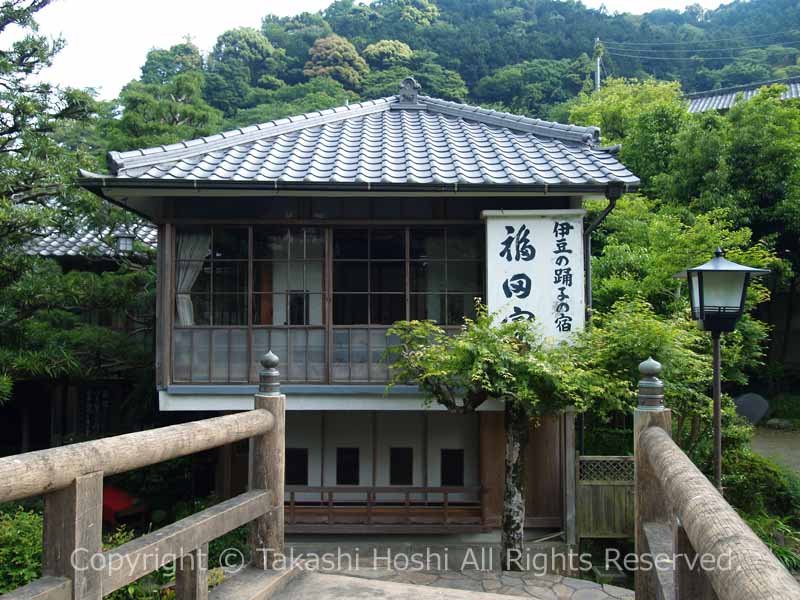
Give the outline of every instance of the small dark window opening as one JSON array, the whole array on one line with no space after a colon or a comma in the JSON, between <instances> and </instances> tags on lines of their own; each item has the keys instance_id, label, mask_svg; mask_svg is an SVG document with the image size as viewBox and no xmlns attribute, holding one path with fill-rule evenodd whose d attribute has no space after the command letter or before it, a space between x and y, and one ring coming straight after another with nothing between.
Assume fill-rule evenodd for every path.
<instances>
[{"instance_id":1,"label":"small dark window opening","mask_svg":"<svg viewBox=\"0 0 800 600\"><path fill-rule=\"evenodd\" d=\"M337 485L359 485L360 480L359 475L359 448L337 448L336 477L337 481Z\"/></svg>"},{"instance_id":2,"label":"small dark window opening","mask_svg":"<svg viewBox=\"0 0 800 600\"><path fill-rule=\"evenodd\" d=\"M441 449L441 485L444 487L460 487L464 485L464 449Z\"/></svg>"},{"instance_id":3,"label":"small dark window opening","mask_svg":"<svg viewBox=\"0 0 800 600\"><path fill-rule=\"evenodd\" d=\"M413 485L413 448L407 447L390 448L390 485L398 485L409 486Z\"/></svg>"},{"instance_id":4,"label":"small dark window opening","mask_svg":"<svg viewBox=\"0 0 800 600\"><path fill-rule=\"evenodd\" d=\"M308 325L310 321L309 314L309 294L304 291L289 290L289 324L296 325Z\"/></svg>"},{"instance_id":5,"label":"small dark window opening","mask_svg":"<svg viewBox=\"0 0 800 600\"><path fill-rule=\"evenodd\" d=\"M308 486L308 448L286 448L286 462L285 481L286 485L301 486Z\"/></svg>"}]
</instances>

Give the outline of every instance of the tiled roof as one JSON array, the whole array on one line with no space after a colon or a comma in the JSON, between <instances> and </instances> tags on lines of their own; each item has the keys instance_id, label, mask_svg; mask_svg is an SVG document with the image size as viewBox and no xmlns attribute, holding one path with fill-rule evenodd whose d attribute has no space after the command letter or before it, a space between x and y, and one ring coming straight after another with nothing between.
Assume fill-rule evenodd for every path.
<instances>
[{"instance_id":1,"label":"tiled roof","mask_svg":"<svg viewBox=\"0 0 800 600\"><path fill-rule=\"evenodd\" d=\"M737 99L748 100L757 94L762 87L769 85L782 84L787 86L788 90L781 95L782 99L800 99L800 77L772 81L689 94L685 96L689 103L688 109L690 113L697 113L712 110L728 110L736 103Z\"/></svg>"},{"instance_id":2,"label":"tiled roof","mask_svg":"<svg viewBox=\"0 0 800 600\"><path fill-rule=\"evenodd\" d=\"M115 179L259 182L298 184L478 184L603 185L616 181L635 187L640 181L609 151L599 147L599 129L559 124L418 95L416 82L405 80L399 95L292 117L167 146L109 154L109 164Z\"/></svg>"},{"instance_id":3,"label":"tiled roof","mask_svg":"<svg viewBox=\"0 0 800 600\"><path fill-rule=\"evenodd\" d=\"M94 255L98 256L113 256L114 248L110 246L107 240L111 235L108 229L100 232L96 230L87 228L70 234L66 234L59 231L51 231L40 237L36 238L26 246L26 252L31 255L49 256L53 257ZM139 224L132 232L139 241L155 249L157 242L157 228L149 224Z\"/></svg>"}]
</instances>

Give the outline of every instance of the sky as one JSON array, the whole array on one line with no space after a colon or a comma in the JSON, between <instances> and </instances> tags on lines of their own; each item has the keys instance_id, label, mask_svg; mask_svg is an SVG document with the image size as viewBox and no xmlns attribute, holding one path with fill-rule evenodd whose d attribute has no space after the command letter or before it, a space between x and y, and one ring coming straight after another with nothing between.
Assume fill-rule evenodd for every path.
<instances>
[{"instance_id":1,"label":"sky","mask_svg":"<svg viewBox=\"0 0 800 600\"><path fill-rule=\"evenodd\" d=\"M330 0L187 0L58 0L38 13L40 32L53 37L61 35L67 46L56 56L52 67L42 74L42 79L64 86L95 88L103 99L113 99L127 82L138 77L147 53L153 47L167 48L189 35L203 52L210 50L217 36L228 29L241 26L259 27L262 17L269 13L285 16L307 11L317 11L329 6ZM659 8L682 9L698 0L582 0L586 5L595 8L605 5L608 11L642 13ZM712 8L731 0L699 0L705 8Z\"/></svg>"}]
</instances>

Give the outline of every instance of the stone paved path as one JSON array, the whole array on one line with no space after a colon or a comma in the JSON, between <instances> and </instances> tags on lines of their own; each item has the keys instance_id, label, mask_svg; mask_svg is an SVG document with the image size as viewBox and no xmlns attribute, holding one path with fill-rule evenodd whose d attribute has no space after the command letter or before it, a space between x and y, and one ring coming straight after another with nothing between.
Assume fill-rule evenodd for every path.
<instances>
[{"instance_id":1,"label":"stone paved path","mask_svg":"<svg viewBox=\"0 0 800 600\"><path fill-rule=\"evenodd\" d=\"M502 573L494 571L397 571L367 567L356 569L335 571L339 575L374 580L460 590L529 598L536 600L633 600L634 594L632 590L609 585L602 585L589 581L554 575L537 575L526 573Z\"/></svg>"}]
</instances>

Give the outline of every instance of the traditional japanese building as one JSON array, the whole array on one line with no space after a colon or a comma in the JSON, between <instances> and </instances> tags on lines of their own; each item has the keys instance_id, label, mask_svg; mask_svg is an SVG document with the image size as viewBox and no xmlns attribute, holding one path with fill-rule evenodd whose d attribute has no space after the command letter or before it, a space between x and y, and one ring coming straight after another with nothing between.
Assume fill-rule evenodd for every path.
<instances>
[{"instance_id":1,"label":"traditional japanese building","mask_svg":"<svg viewBox=\"0 0 800 600\"><path fill-rule=\"evenodd\" d=\"M287 405L287 521L290 531L437 530L475 529L498 526L502 506L504 438L502 405L488 402L473 414L457 415L426 405L414 385L386 388L388 368L381 358L388 342L386 331L398 319L431 319L455 331L474 310L474 298L483 298L508 318L537 317L548 335L563 336L583 325L585 305L582 208L585 198L617 198L640 182L609 150L600 147L598 129L558 124L426 97L409 78L395 96L273 121L178 144L109 154L110 175L83 173L82 184L91 191L148 219L158 227L158 393L162 411L235 411L251 408L262 355L269 349L278 355ZM529 450L528 525L559 528L565 525L565 474L575 461L571 419L562 415L547 420L533 432Z\"/></svg>"}]
</instances>

